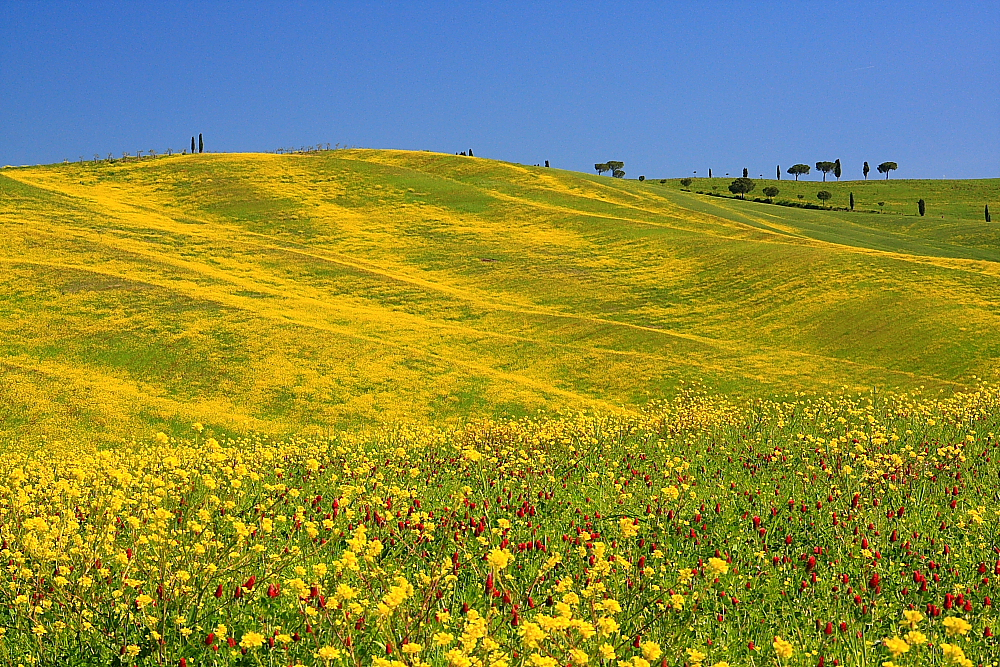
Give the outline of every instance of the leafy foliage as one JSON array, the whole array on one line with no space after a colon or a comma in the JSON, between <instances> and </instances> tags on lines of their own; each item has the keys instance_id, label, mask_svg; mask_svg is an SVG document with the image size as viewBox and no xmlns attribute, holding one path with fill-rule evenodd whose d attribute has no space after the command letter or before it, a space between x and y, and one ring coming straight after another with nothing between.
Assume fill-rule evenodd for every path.
<instances>
[{"instance_id":1,"label":"leafy foliage","mask_svg":"<svg viewBox=\"0 0 1000 667\"><path fill-rule=\"evenodd\" d=\"M797 181L799 176L805 174L809 174L811 169L809 165L800 163L801 164L796 164L788 168L787 173L795 176L795 180Z\"/></svg>"},{"instance_id":2,"label":"leafy foliage","mask_svg":"<svg viewBox=\"0 0 1000 667\"><path fill-rule=\"evenodd\" d=\"M745 194L751 192L755 187L755 182L748 178L742 177L734 180L728 187L729 191L734 194L739 194L741 198L745 198Z\"/></svg>"},{"instance_id":3,"label":"leafy foliage","mask_svg":"<svg viewBox=\"0 0 1000 667\"><path fill-rule=\"evenodd\" d=\"M886 174L886 180L888 180L890 172L899 168L896 162L887 162L880 163L877 168L878 172Z\"/></svg>"}]
</instances>

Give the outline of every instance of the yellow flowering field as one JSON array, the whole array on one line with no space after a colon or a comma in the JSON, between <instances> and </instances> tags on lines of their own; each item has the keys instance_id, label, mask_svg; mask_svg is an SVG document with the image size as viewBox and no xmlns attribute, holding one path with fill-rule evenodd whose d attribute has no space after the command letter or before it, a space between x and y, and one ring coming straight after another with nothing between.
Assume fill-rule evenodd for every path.
<instances>
[{"instance_id":1,"label":"yellow flowering field","mask_svg":"<svg viewBox=\"0 0 1000 667\"><path fill-rule=\"evenodd\" d=\"M149 430L179 435L192 422L210 423L222 433L306 434L389 421L456 421L533 414L538 408L613 411L670 395L683 382L701 381L723 394L762 395L877 387L969 390L977 376L1000 382L1000 271L1000 233L979 216L985 202L1000 211L1000 180L868 183L889 203L925 198L933 216L813 211L697 194L721 183L639 181L421 151L338 150L304 154L208 154L0 169L0 434L121 443ZM846 198L847 183L824 186Z\"/></svg>"},{"instance_id":2,"label":"yellow flowering field","mask_svg":"<svg viewBox=\"0 0 1000 667\"><path fill-rule=\"evenodd\" d=\"M11 443L0 457L1 657L6 665L327 665L367 667L764 666L996 664L994 596L1000 569L997 498L1000 388L985 385L949 398L880 393L801 396L795 400L734 402L694 390L631 415L569 413L515 420L475 421L453 427L399 426L300 438L217 438L199 423L183 439L152 433L115 448L25 439Z\"/></svg>"}]
</instances>

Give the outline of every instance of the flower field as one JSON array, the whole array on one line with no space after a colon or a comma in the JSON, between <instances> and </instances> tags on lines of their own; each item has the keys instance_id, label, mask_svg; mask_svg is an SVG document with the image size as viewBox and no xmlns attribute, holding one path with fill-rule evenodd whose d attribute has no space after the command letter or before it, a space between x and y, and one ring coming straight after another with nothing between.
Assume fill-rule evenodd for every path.
<instances>
[{"instance_id":1,"label":"flower field","mask_svg":"<svg viewBox=\"0 0 1000 667\"><path fill-rule=\"evenodd\" d=\"M314 665L496 667L736 665L995 665L997 620L992 606L1000 569L997 499L1000 388L985 386L944 400L916 395L848 394L735 404L694 390L638 413L606 416L573 414L439 428L416 426L277 442L251 439L217 441L198 423L184 441L161 435L114 448L82 448L70 442L20 442L0 456L3 581L0 656L7 665Z\"/></svg>"}]
</instances>

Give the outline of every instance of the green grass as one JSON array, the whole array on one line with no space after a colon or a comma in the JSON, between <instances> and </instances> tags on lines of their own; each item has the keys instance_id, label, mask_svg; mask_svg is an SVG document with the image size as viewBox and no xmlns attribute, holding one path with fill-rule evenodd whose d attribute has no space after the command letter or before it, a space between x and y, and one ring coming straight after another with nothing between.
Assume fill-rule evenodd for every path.
<instances>
[{"instance_id":1,"label":"green grass","mask_svg":"<svg viewBox=\"0 0 1000 667\"><path fill-rule=\"evenodd\" d=\"M986 202L1000 212L1000 179L974 181L756 182L781 188L777 200L814 201L819 188L834 193L829 205L842 208L854 191L857 211L815 210L709 196L696 191L725 193L730 179L697 179L686 189L676 179L635 181L424 152L343 150L305 155L198 155L123 163L76 164L4 169L0 176L0 378L6 383L0 429L9 433L86 433L101 439L198 420L231 431L289 433L400 419L436 421L533 413L537 409L615 409L674 394L683 383L701 381L714 390L755 396L876 386L950 391L974 385L973 376L1000 380L1000 233L981 218ZM927 217L916 216L918 198L927 201Z\"/></svg>"}]
</instances>

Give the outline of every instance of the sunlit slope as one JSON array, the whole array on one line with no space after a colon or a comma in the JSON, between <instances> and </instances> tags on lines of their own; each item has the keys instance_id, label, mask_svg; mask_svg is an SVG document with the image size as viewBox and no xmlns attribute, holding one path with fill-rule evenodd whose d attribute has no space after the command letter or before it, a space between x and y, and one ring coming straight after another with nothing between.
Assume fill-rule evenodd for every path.
<instances>
[{"instance_id":1,"label":"sunlit slope","mask_svg":"<svg viewBox=\"0 0 1000 667\"><path fill-rule=\"evenodd\" d=\"M276 431L323 429L348 422L522 413L541 408L615 408L667 394L682 380L701 379L720 390L770 393L845 385L946 388L997 374L1000 244L987 224L963 219L961 236L927 228L939 220L904 218L909 229L887 225L888 216L810 211L714 198L647 181L643 183L432 153L346 150L303 155L182 155L138 163L58 165L0 171L0 413L5 431L121 433L137 425L179 428L197 419L222 429ZM997 199L997 180L986 187Z\"/></svg>"}]
</instances>

